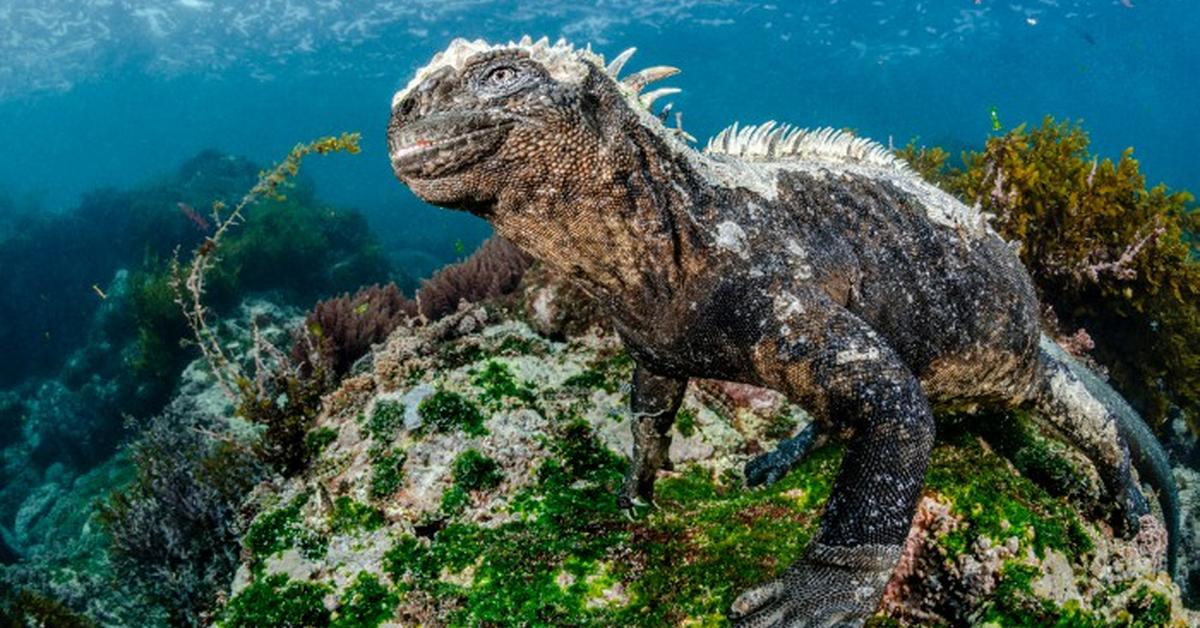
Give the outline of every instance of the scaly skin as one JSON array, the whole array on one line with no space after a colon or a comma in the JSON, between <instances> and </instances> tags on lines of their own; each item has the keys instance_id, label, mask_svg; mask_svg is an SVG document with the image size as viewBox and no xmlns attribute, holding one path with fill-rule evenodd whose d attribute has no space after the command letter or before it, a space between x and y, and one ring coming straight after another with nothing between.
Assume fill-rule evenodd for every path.
<instances>
[{"instance_id":1,"label":"scaly skin","mask_svg":"<svg viewBox=\"0 0 1200 628\"><path fill-rule=\"evenodd\" d=\"M646 82L673 72L663 67L616 79L627 54L608 67L592 52L527 40L503 46L457 40L395 96L387 135L394 172L420 197L434 204L470 211L490 221L498 233L582 286L605 305L636 364L633 385L633 465L620 499L626 504L652 499L655 474L667 461L668 432L689 377L721 379L775 388L809 411L827 433L849 434L847 452L817 536L799 563L738 599L732 613L739 626L858 624L873 613L908 532L934 441L933 405L987 404L1042 409L1098 464L1121 521L1135 521L1147 508L1129 473L1129 455L1113 413L1097 402L1061 360L1040 348L1039 309L1030 279L1007 244L976 214L921 180L875 145L835 134L802 138L762 129L754 135L720 135L704 154L687 147L682 129L667 129L637 96ZM806 442L753 468L754 478L777 477L807 448Z\"/></svg>"}]
</instances>

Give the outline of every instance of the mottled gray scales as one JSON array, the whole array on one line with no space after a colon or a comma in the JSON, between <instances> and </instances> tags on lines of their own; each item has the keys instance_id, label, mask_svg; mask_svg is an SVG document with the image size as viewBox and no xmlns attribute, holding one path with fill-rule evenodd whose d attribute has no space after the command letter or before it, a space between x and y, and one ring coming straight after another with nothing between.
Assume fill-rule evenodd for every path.
<instances>
[{"instance_id":1,"label":"mottled gray scales","mask_svg":"<svg viewBox=\"0 0 1200 628\"><path fill-rule=\"evenodd\" d=\"M1162 450L1132 413L1117 410L1071 371L1076 365L1045 357L1033 285L1009 245L989 228L984 217L921 179L881 145L835 130L802 131L785 126L732 127L712 139L703 153L692 148L679 119L649 109L674 90L647 86L678 71L667 66L626 73L632 49L608 62L594 51L527 39L500 45L457 40L425 66L393 100L388 140L394 172L412 191L431 203L470 211L490 221L498 233L575 282L604 305L634 361L632 469L619 499L625 504L652 500L655 475L666 463L670 426L689 377L713 378L771 387L808 409L826 434L848 435L847 450L818 534L798 563L738 600L731 612L741 626L859 624L874 611L908 532L934 441L933 406L988 405L1042 410L1094 460L1112 496L1115 520L1131 529L1147 505L1131 477L1128 438L1135 438L1140 470L1158 484L1170 522L1173 481L1161 472ZM780 477L816 436L751 466L754 479Z\"/></svg>"}]
</instances>

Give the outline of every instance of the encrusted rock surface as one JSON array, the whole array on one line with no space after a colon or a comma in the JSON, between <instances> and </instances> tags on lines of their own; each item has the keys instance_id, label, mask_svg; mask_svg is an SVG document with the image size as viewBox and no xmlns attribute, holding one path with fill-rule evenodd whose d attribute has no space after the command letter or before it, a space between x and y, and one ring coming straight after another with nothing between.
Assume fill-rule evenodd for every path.
<instances>
[{"instance_id":1,"label":"encrusted rock surface","mask_svg":"<svg viewBox=\"0 0 1200 628\"><path fill-rule=\"evenodd\" d=\"M326 620L361 616L355 599L377 600L371 625L487 623L497 621L659 625L718 622L740 589L774 574L796 558L815 529L842 451L836 445L820 448L777 486L752 491L740 485L744 462L804 425L807 416L772 392L709 381L690 384L670 448L674 471L662 472L656 506L627 519L615 506L615 490L629 445L626 381L632 366L613 337L597 330L558 342L536 334L525 323L501 319L480 307L467 307L424 328L402 328L376 349L370 369L346 380L328 398L315 430L332 434L304 475L276 488L263 487L254 500L262 509L248 536L273 540L247 549L223 622L239 626L280 610L249 604L260 587L276 600L308 595ZM1114 539L1105 525L1083 518L1071 504L1032 484L975 437L959 434L939 446L905 555L875 621L977 623L1083 621L1196 625L1200 616L1182 607L1177 588L1160 572L1162 547L1149 532L1134 540ZM1196 486L1194 474L1181 473L1185 495Z\"/></svg>"}]
</instances>

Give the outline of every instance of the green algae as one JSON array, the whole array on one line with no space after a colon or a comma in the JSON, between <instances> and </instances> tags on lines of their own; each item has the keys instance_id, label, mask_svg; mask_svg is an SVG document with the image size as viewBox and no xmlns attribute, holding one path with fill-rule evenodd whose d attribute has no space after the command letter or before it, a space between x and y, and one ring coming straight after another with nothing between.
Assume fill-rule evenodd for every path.
<instances>
[{"instance_id":1,"label":"green algae","mask_svg":"<svg viewBox=\"0 0 1200 628\"><path fill-rule=\"evenodd\" d=\"M763 432L763 436L768 439L777 441L785 439L794 435L798 426L798 422L796 418L789 414L780 412L773 415L769 418Z\"/></svg>"},{"instance_id":2,"label":"green algae","mask_svg":"<svg viewBox=\"0 0 1200 628\"><path fill-rule=\"evenodd\" d=\"M562 384L564 387L585 390L600 389L610 393L616 392L620 385L613 381L605 374L593 369L589 368L580 372L565 379Z\"/></svg>"},{"instance_id":3,"label":"green algae","mask_svg":"<svg viewBox=\"0 0 1200 628\"><path fill-rule=\"evenodd\" d=\"M817 528L821 506L828 496L842 453L838 447L830 446L816 450L782 481L764 490L747 490L738 483L716 483L707 471L695 466L674 477L661 480L655 492L658 509L633 528L631 554L615 571L618 576L631 581L627 588L631 602L614 614L615 622L633 625L665 625L691 621L705 625L722 623L731 603L741 591L775 575L799 558Z\"/></svg>"},{"instance_id":4,"label":"green algae","mask_svg":"<svg viewBox=\"0 0 1200 628\"><path fill-rule=\"evenodd\" d=\"M507 400L515 400L527 406L535 406L537 402L536 390L527 382L518 382L506 363L495 360L490 360L485 363L484 367L473 376L472 383L481 389L480 399L485 406L496 411L503 408Z\"/></svg>"},{"instance_id":5,"label":"green algae","mask_svg":"<svg viewBox=\"0 0 1200 628\"><path fill-rule=\"evenodd\" d=\"M347 534L363 531L368 532L378 529L386 523L386 519L380 510L346 496L339 496L334 500L329 523L331 531L335 534Z\"/></svg>"},{"instance_id":6,"label":"green algae","mask_svg":"<svg viewBox=\"0 0 1200 628\"><path fill-rule=\"evenodd\" d=\"M326 585L290 580L286 574L274 574L259 579L245 588L231 599L217 625L223 628L260 628L264 626L293 627L321 627L330 625L330 612L324 607L323 598L330 590Z\"/></svg>"},{"instance_id":7,"label":"green algae","mask_svg":"<svg viewBox=\"0 0 1200 628\"><path fill-rule=\"evenodd\" d=\"M451 470L455 485L466 491L470 491L495 488L504 479L497 462L474 449L468 449L456 457L451 466Z\"/></svg>"},{"instance_id":8,"label":"green algae","mask_svg":"<svg viewBox=\"0 0 1200 628\"><path fill-rule=\"evenodd\" d=\"M406 459L405 450L394 448L377 452L372 458L372 472L370 480L369 492L371 499L382 499L394 494L403 481L403 465Z\"/></svg>"},{"instance_id":9,"label":"green algae","mask_svg":"<svg viewBox=\"0 0 1200 628\"><path fill-rule=\"evenodd\" d=\"M979 538L986 537L995 541L1017 536L1022 545L1030 544L1040 558L1048 548L1060 551L1071 561L1092 550L1092 543L1074 509L1065 499L1054 497L1028 479L1012 473L1004 459L982 447L977 438L963 434L956 436L953 444L941 444L935 448L932 463L926 478L926 487L950 499L953 513L962 517L965 524L938 540L952 557L968 552Z\"/></svg>"},{"instance_id":10,"label":"green algae","mask_svg":"<svg viewBox=\"0 0 1200 628\"><path fill-rule=\"evenodd\" d=\"M374 628L391 618L398 601L398 597L385 586L374 573L360 572L339 598L339 605L333 616L330 624L331 628Z\"/></svg>"},{"instance_id":11,"label":"green algae","mask_svg":"<svg viewBox=\"0 0 1200 628\"><path fill-rule=\"evenodd\" d=\"M456 341L441 344L438 348L437 359L442 369L453 369L476 362L487 357L486 352L476 343L460 339Z\"/></svg>"},{"instance_id":12,"label":"green algae","mask_svg":"<svg viewBox=\"0 0 1200 628\"><path fill-rule=\"evenodd\" d=\"M451 624L545 625L559 623L578 623L587 616L584 606L588 591L586 580L596 562L629 537L614 495L623 475L623 462L601 446L586 424L568 422L551 445L555 455L538 468L536 485L516 495L513 501L514 520L492 529L464 523L450 523L427 542L411 537L400 538L384 559L386 567L394 581L456 599L459 605ZM457 574L471 568L470 586L460 586L438 580L441 573Z\"/></svg>"},{"instance_id":13,"label":"green algae","mask_svg":"<svg viewBox=\"0 0 1200 628\"><path fill-rule=\"evenodd\" d=\"M545 341L539 338L514 335L507 335L496 348L496 355L515 356L538 355L544 355L549 349L549 344Z\"/></svg>"},{"instance_id":14,"label":"green algae","mask_svg":"<svg viewBox=\"0 0 1200 628\"><path fill-rule=\"evenodd\" d=\"M494 623L651 626L680 624L723 625L731 602L741 591L774 575L798 559L817 530L823 505L831 490L844 451L836 444L817 449L778 484L763 490L746 490L735 476L715 478L700 466L690 466L657 482L656 507L632 522L624 517L614 502L624 463L596 441L590 427L582 421L561 417L548 447L553 455L538 468L536 486L515 495L510 507L517 519L493 529L452 521L430 538L404 537L393 547L386 562L393 579L453 604L453 623L475 625ZM1052 548L1074 562L1092 550L1091 542L1068 503L1013 472L1003 459L965 435L937 445L928 477L930 490L944 497L962 520L961 528L938 540L951 558L970 551L978 537L1002 539L1015 534L1039 555ZM1008 625L1097 626L1097 611L1070 603L1060 606L1036 598L1029 589L1038 569L1015 561L1005 567L1004 586L987 599L976 618ZM1152 616L1161 605L1148 596L1142 604Z\"/></svg>"},{"instance_id":15,"label":"green algae","mask_svg":"<svg viewBox=\"0 0 1200 628\"><path fill-rule=\"evenodd\" d=\"M818 448L776 486L753 490L744 488L736 469L718 476L694 464L659 479L654 507L631 522L615 504L626 463L602 444L588 423L568 411L554 416L544 445L550 455L537 467L534 484L515 493L508 506L511 518L493 528L458 519L470 504L470 491L494 487L500 480L497 462L468 448L450 464L454 484L444 492L437 521L421 536L399 536L382 561L396 589L364 583L363 598L382 615L393 611L398 598L419 591L418 599L434 599L451 625L724 625L730 604L741 591L776 574L798 559L818 528L823 505L830 492L844 451L837 444ZM1000 541L1012 535L1040 556L1055 549L1077 564L1093 547L1070 503L1022 475L953 420L935 448L927 480L928 490L946 501L962 524L936 541L950 559L971 551L980 537ZM1101 626L1098 611L1079 603L1053 604L1031 592L1039 568L1013 560L1004 566L999 587L972 616L972 621L1005 625ZM383 520L377 510L345 498L337 499L330 526L337 533L373 528ZM1150 626L1159 624L1166 599L1146 591L1128 604L1129 625ZM1036 438L1016 448L1035 452ZM398 449L375 453L380 456L404 454ZM272 544L273 551L296 543Z\"/></svg>"},{"instance_id":16,"label":"green algae","mask_svg":"<svg viewBox=\"0 0 1200 628\"><path fill-rule=\"evenodd\" d=\"M536 485L517 494L510 505L515 519L493 529L452 521L430 538L401 537L383 560L387 571L402 589L420 589L455 604L452 624L479 625L660 625L690 618L717 622L739 591L773 574L797 558L816 527L819 507L828 494L841 451L832 447L819 450L795 473L768 491L756 491L719 483L697 466L659 482L658 510L631 522L616 505L616 492L622 480L625 462L602 446L587 423L567 417L556 423L556 433L547 445L552 454L538 469Z\"/></svg>"},{"instance_id":17,"label":"green algae","mask_svg":"<svg viewBox=\"0 0 1200 628\"><path fill-rule=\"evenodd\" d=\"M310 460L314 460L336 439L338 435L337 431L329 427L320 427L309 431L305 437L305 448L308 453Z\"/></svg>"},{"instance_id":18,"label":"green algae","mask_svg":"<svg viewBox=\"0 0 1200 628\"><path fill-rule=\"evenodd\" d=\"M324 556L327 545L327 541L311 530L305 527L302 521L302 510L308 501L310 495L306 492L299 495L286 505L260 515L253 522L243 538L243 545L250 554L254 565L259 566L268 557L288 549L296 548L307 558L318 559Z\"/></svg>"},{"instance_id":19,"label":"green algae","mask_svg":"<svg viewBox=\"0 0 1200 628\"><path fill-rule=\"evenodd\" d=\"M454 485L446 489L443 494L440 506L440 511L443 516L447 517L451 517L462 512L470 502L470 496L468 492L458 485Z\"/></svg>"},{"instance_id":20,"label":"green algae","mask_svg":"<svg viewBox=\"0 0 1200 628\"><path fill-rule=\"evenodd\" d=\"M962 434L969 432L981 437L1024 476L1055 496L1064 496L1084 502L1093 499L1100 487L1094 487L1086 474L1082 471L1061 452L1066 446L1043 436L1035 426L1033 417L1025 412L1018 411L1013 413L1004 412L981 415L954 415L939 417L939 429L945 441L949 434Z\"/></svg>"},{"instance_id":21,"label":"green algae","mask_svg":"<svg viewBox=\"0 0 1200 628\"><path fill-rule=\"evenodd\" d=\"M599 389L611 394L616 392L631 379L633 368L633 360L624 350L618 350L599 355L591 361L587 365L580 373L569 377L562 383L564 387L582 390Z\"/></svg>"},{"instance_id":22,"label":"green algae","mask_svg":"<svg viewBox=\"0 0 1200 628\"><path fill-rule=\"evenodd\" d=\"M368 435L378 444L389 443L394 439L404 424L405 409L402 403L390 400L384 400L377 403L369 418L366 422L365 429Z\"/></svg>"},{"instance_id":23,"label":"green algae","mask_svg":"<svg viewBox=\"0 0 1200 628\"><path fill-rule=\"evenodd\" d=\"M979 623L1020 628L1033 628L1043 626L1076 627L1080 628L1104 625L1076 603L1059 607L1050 601L1037 599L1033 594L1032 583L1042 575L1037 567L1009 560L1001 569L998 585L979 615Z\"/></svg>"},{"instance_id":24,"label":"green algae","mask_svg":"<svg viewBox=\"0 0 1200 628\"><path fill-rule=\"evenodd\" d=\"M1126 609L1130 614L1130 625L1136 628L1165 625L1171 620L1170 602L1163 594L1150 591L1147 586L1142 585L1132 598L1131 603Z\"/></svg>"},{"instance_id":25,"label":"green algae","mask_svg":"<svg viewBox=\"0 0 1200 628\"><path fill-rule=\"evenodd\" d=\"M678 410L674 426L681 436L685 438L689 438L695 433L696 429L697 412L691 408L684 407Z\"/></svg>"},{"instance_id":26,"label":"green algae","mask_svg":"<svg viewBox=\"0 0 1200 628\"><path fill-rule=\"evenodd\" d=\"M423 399L418 405L418 413L423 420L422 431L449 432L460 430L470 435L481 436L488 432L483 425L485 417L477 404L456 392L440 389Z\"/></svg>"},{"instance_id":27,"label":"green algae","mask_svg":"<svg viewBox=\"0 0 1200 628\"><path fill-rule=\"evenodd\" d=\"M434 557L429 545L410 535L405 535L398 539L383 557L383 568L400 588L407 589L428 586L430 581L437 578L440 566Z\"/></svg>"}]
</instances>

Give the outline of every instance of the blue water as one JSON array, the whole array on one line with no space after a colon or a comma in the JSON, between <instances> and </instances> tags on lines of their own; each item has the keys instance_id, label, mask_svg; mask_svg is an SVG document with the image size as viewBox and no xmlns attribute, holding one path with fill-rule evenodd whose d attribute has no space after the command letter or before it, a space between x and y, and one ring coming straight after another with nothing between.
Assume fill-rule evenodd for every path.
<instances>
[{"instance_id":1,"label":"blue water","mask_svg":"<svg viewBox=\"0 0 1200 628\"><path fill-rule=\"evenodd\" d=\"M382 148L390 95L454 36L508 39L527 33L587 42L610 56L630 45L640 49L632 65L670 64L685 70L672 83L685 91L674 99L688 130L702 140L736 119L744 123L775 119L802 125L851 127L866 135L902 144L913 138L957 149L979 145L992 130L992 109L1005 127L1051 115L1084 120L1098 152L1111 156L1132 145L1148 176L1176 187L1200 188L1192 156L1200 120L1199 52L1190 39L1200 26L1200 9L1188 0L811 2L682 1L659 3L622 0L571 5L552 2L415 1L378 3L256 0L234 3L189 0L142 2L8 0L0 10L0 122L0 187L13 197L34 199L49 210L71 207L83 192L101 185L127 186L169 169L201 148L214 147L268 163L297 141L324 133L358 129L364 133L364 155L310 167L323 198L367 211L386 240L420 241L420 228L431 223L458 225L474 238L487 228L468 219L424 207L392 179Z\"/></svg>"},{"instance_id":2,"label":"blue water","mask_svg":"<svg viewBox=\"0 0 1200 628\"><path fill-rule=\"evenodd\" d=\"M160 272L172 248L196 246L202 237L175 207L187 189L179 166L207 148L245 157L262 166L281 158L295 143L345 131L361 131L363 152L305 161L319 200L364 214L387 262L354 275L337 255L370 257L362 250L333 251L329 265L309 248L305 270L295 269L292 238L258 285L248 273L243 282L302 312L318 298L390 278L405 287L467 251L491 232L488 224L467 215L429 207L394 180L384 146L391 96L454 37L513 40L527 34L587 44L610 58L631 45L639 49L626 71L653 65L676 65L684 72L664 83L684 90L670 99L699 143L734 121L753 124L772 119L800 126L848 127L884 143L940 145L953 153L980 147L989 135L1050 115L1084 122L1096 153L1114 158L1131 146L1151 183L1200 190L1194 147L1199 132L1200 6L1195 0L826 0L815 2L716 0L605 0L590 2L451 0L0 0L0 575L0 616L11 586L28 586L115 626L143 616L142 603L112 585L101 526L89 518L96 502L134 477L121 446L139 435L139 421L160 413L196 351L179 347L181 320L167 296L167 314L129 296L130 275ZM339 223L322 234L337 232L373 251L369 236ZM191 162L220 173L221 156ZM134 369L143 351L161 362ZM43 218L19 223L14 216L32 213ZM100 187L133 192L95 194Z\"/></svg>"}]
</instances>

